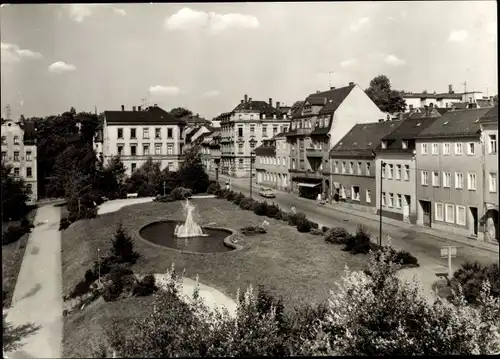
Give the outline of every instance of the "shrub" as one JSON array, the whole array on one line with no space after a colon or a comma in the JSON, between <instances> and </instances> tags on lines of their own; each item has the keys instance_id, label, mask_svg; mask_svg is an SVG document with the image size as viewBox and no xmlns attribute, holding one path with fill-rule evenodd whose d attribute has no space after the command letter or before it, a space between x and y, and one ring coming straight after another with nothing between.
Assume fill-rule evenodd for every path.
<instances>
[{"instance_id":1,"label":"shrub","mask_svg":"<svg viewBox=\"0 0 500 359\"><path fill-rule=\"evenodd\" d=\"M139 253L134 250L134 243L131 237L127 233L123 227L121 223L119 223L116 232L112 241L112 255L121 263L129 263L134 264L139 257Z\"/></svg>"},{"instance_id":2,"label":"shrub","mask_svg":"<svg viewBox=\"0 0 500 359\"><path fill-rule=\"evenodd\" d=\"M174 200L172 196L170 195L157 195L154 200L154 201L161 202L173 202Z\"/></svg>"},{"instance_id":3,"label":"shrub","mask_svg":"<svg viewBox=\"0 0 500 359\"><path fill-rule=\"evenodd\" d=\"M288 222L288 213L284 211L280 210L280 212L276 215L275 219L280 220L287 222Z\"/></svg>"},{"instance_id":4,"label":"shrub","mask_svg":"<svg viewBox=\"0 0 500 359\"><path fill-rule=\"evenodd\" d=\"M498 264L494 263L486 266L481 264L477 261L473 262L468 261L461 266L454 274L451 283L452 288L456 290L457 284L461 285L464 297L470 304L477 304L482 285L485 280L489 280L491 287L491 294L496 297L499 297L500 277Z\"/></svg>"},{"instance_id":5,"label":"shrub","mask_svg":"<svg viewBox=\"0 0 500 359\"><path fill-rule=\"evenodd\" d=\"M297 230L302 233L307 233L311 231L312 227L311 223L309 220L305 219L299 219L297 225Z\"/></svg>"},{"instance_id":6,"label":"shrub","mask_svg":"<svg viewBox=\"0 0 500 359\"><path fill-rule=\"evenodd\" d=\"M236 196L236 193L231 190L226 190L225 194L224 195L224 199L226 199L228 201L233 201L235 196Z\"/></svg>"},{"instance_id":7,"label":"shrub","mask_svg":"<svg viewBox=\"0 0 500 359\"><path fill-rule=\"evenodd\" d=\"M251 210L253 206L256 201L253 200L253 199L246 197L240 202L240 208L244 210Z\"/></svg>"},{"instance_id":8,"label":"shrub","mask_svg":"<svg viewBox=\"0 0 500 359\"><path fill-rule=\"evenodd\" d=\"M93 269L88 269L86 272L84 277L86 282L89 283L89 284L94 282L98 278L92 270Z\"/></svg>"},{"instance_id":9,"label":"shrub","mask_svg":"<svg viewBox=\"0 0 500 359\"><path fill-rule=\"evenodd\" d=\"M350 237L352 237L350 233L347 232L344 228L340 227L335 227L327 231L325 238L325 241L329 243L336 244L346 244Z\"/></svg>"},{"instance_id":10,"label":"shrub","mask_svg":"<svg viewBox=\"0 0 500 359\"><path fill-rule=\"evenodd\" d=\"M314 235L319 236L323 235L325 233L321 230L316 228L313 228L310 233Z\"/></svg>"},{"instance_id":11,"label":"shrub","mask_svg":"<svg viewBox=\"0 0 500 359\"><path fill-rule=\"evenodd\" d=\"M150 274L145 275L143 279L139 281L134 290L133 295L136 296L148 296L152 294L158 290L158 288L156 285L155 279L154 275L150 273Z\"/></svg>"},{"instance_id":12,"label":"shrub","mask_svg":"<svg viewBox=\"0 0 500 359\"><path fill-rule=\"evenodd\" d=\"M30 230L31 229L22 226L16 225L11 225L2 235L2 245L6 245L15 242L21 238L24 234L29 232Z\"/></svg>"},{"instance_id":13,"label":"shrub","mask_svg":"<svg viewBox=\"0 0 500 359\"><path fill-rule=\"evenodd\" d=\"M322 226L321 231L322 229L322 232L326 234L330 229L330 228L326 226Z\"/></svg>"},{"instance_id":14,"label":"shrub","mask_svg":"<svg viewBox=\"0 0 500 359\"><path fill-rule=\"evenodd\" d=\"M122 292L123 287L122 287L121 283L116 283L112 281L109 281L105 283L102 294L104 301L108 302L115 301L118 299Z\"/></svg>"},{"instance_id":15,"label":"shrub","mask_svg":"<svg viewBox=\"0 0 500 359\"><path fill-rule=\"evenodd\" d=\"M210 194L215 194L218 189L220 189L220 185L216 182L211 182L207 189L207 193Z\"/></svg>"},{"instance_id":16,"label":"shrub","mask_svg":"<svg viewBox=\"0 0 500 359\"><path fill-rule=\"evenodd\" d=\"M406 251L400 250L401 251L396 251L395 257L394 257L393 261L403 266L418 266L418 259L410 253Z\"/></svg>"},{"instance_id":17,"label":"shrub","mask_svg":"<svg viewBox=\"0 0 500 359\"><path fill-rule=\"evenodd\" d=\"M234 200L233 200L235 204L239 205L241 202L245 197L241 192L239 193L235 196Z\"/></svg>"},{"instance_id":18,"label":"shrub","mask_svg":"<svg viewBox=\"0 0 500 359\"><path fill-rule=\"evenodd\" d=\"M296 212L298 213L288 213L287 220L289 225L293 226L297 226L300 220L302 219L306 219L306 217L305 213L301 212Z\"/></svg>"},{"instance_id":19,"label":"shrub","mask_svg":"<svg viewBox=\"0 0 500 359\"><path fill-rule=\"evenodd\" d=\"M253 206L252 207L253 212L257 215L262 216L266 215L268 206L266 202L255 202Z\"/></svg>"},{"instance_id":20,"label":"shrub","mask_svg":"<svg viewBox=\"0 0 500 359\"><path fill-rule=\"evenodd\" d=\"M87 293L90 289L90 283L84 279L77 283L72 291L69 296L70 299L79 297Z\"/></svg>"},{"instance_id":21,"label":"shrub","mask_svg":"<svg viewBox=\"0 0 500 359\"><path fill-rule=\"evenodd\" d=\"M371 242L369 232L367 232L365 228L361 226L359 226L355 235L349 238L348 239L345 244L344 250L351 252L354 254L362 253L363 254L368 254L374 247Z\"/></svg>"},{"instance_id":22,"label":"shrub","mask_svg":"<svg viewBox=\"0 0 500 359\"><path fill-rule=\"evenodd\" d=\"M276 218L276 217L280 212L280 208L276 205L274 203L270 205L267 205L266 212L266 216L270 218Z\"/></svg>"},{"instance_id":23,"label":"shrub","mask_svg":"<svg viewBox=\"0 0 500 359\"><path fill-rule=\"evenodd\" d=\"M60 219L60 223L59 228L60 231L67 229L71 224L72 223L68 217L64 217Z\"/></svg>"},{"instance_id":24,"label":"shrub","mask_svg":"<svg viewBox=\"0 0 500 359\"><path fill-rule=\"evenodd\" d=\"M175 200L183 200L188 198L191 197L192 193L192 190L187 188L181 187L177 187L170 193L171 197Z\"/></svg>"},{"instance_id":25,"label":"shrub","mask_svg":"<svg viewBox=\"0 0 500 359\"><path fill-rule=\"evenodd\" d=\"M309 221L311 226L313 229L317 229L319 228L319 224L313 221Z\"/></svg>"},{"instance_id":26,"label":"shrub","mask_svg":"<svg viewBox=\"0 0 500 359\"><path fill-rule=\"evenodd\" d=\"M29 229L34 228L34 225L27 219L29 218L23 217L20 223L21 227Z\"/></svg>"},{"instance_id":27,"label":"shrub","mask_svg":"<svg viewBox=\"0 0 500 359\"><path fill-rule=\"evenodd\" d=\"M248 236L256 235L259 234L263 234L267 232L268 231L264 228L259 226L247 226L249 227L244 227L240 229L240 232L245 235Z\"/></svg>"}]
</instances>

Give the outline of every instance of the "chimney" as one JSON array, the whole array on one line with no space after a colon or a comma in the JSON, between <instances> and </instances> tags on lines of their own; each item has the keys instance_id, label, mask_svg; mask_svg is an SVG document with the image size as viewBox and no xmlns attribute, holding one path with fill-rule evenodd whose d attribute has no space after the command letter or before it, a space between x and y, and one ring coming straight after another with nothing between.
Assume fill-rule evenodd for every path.
<instances>
[{"instance_id":1,"label":"chimney","mask_svg":"<svg viewBox=\"0 0 500 359\"><path fill-rule=\"evenodd\" d=\"M454 93L453 88L451 83L449 86L449 94L453 94Z\"/></svg>"},{"instance_id":2,"label":"chimney","mask_svg":"<svg viewBox=\"0 0 500 359\"><path fill-rule=\"evenodd\" d=\"M241 101L241 104L245 103L244 102L243 98Z\"/></svg>"},{"instance_id":3,"label":"chimney","mask_svg":"<svg viewBox=\"0 0 500 359\"><path fill-rule=\"evenodd\" d=\"M138 106L138 111L141 111L141 106Z\"/></svg>"},{"instance_id":4,"label":"chimney","mask_svg":"<svg viewBox=\"0 0 500 359\"><path fill-rule=\"evenodd\" d=\"M123 105L121 105L121 110L124 111L125 111L125 106Z\"/></svg>"},{"instance_id":5,"label":"chimney","mask_svg":"<svg viewBox=\"0 0 500 359\"><path fill-rule=\"evenodd\" d=\"M252 98L248 98L248 102L251 103L252 103Z\"/></svg>"},{"instance_id":6,"label":"chimney","mask_svg":"<svg viewBox=\"0 0 500 359\"><path fill-rule=\"evenodd\" d=\"M320 93L322 91L318 90L317 89L316 93Z\"/></svg>"},{"instance_id":7,"label":"chimney","mask_svg":"<svg viewBox=\"0 0 500 359\"><path fill-rule=\"evenodd\" d=\"M379 119L378 122L380 123L384 122L384 119Z\"/></svg>"},{"instance_id":8,"label":"chimney","mask_svg":"<svg viewBox=\"0 0 500 359\"><path fill-rule=\"evenodd\" d=\"M429 105L430 109L433 109L434 105L433 103L430 103L430 107Z\"/></svg>"},{"instance_id":9,"label":"chimney","mask_svg":"<svg viewBox=\"0 0 500 359\"><path fill-rule=\"evenodd\" d=\"M330 90L335 90L336 87L330 87ZM319 91L318 90L318 92L319 92Z\"/></svg>"},{"instance_id":10,"label":"chimney","mask_svg":"<svg viewBox=\"0 0 500 359\"><path fill-rule=\"evenodd\" d=\"M154 104L154 107L158 107L158 105L156 104Z\"/></svg>"},{"instance_id":11,"label":"chimney","mask_svg":"<svg viewBox=\"0 0 500 359\"><path fill-rule=\"evenodd\" d=\"M244 96L244 102L247 103L248 101L248 97L246 93Z\"/></svg>"},{"instance_id":12,"label":"chimney","mask_svg":"<svg viewBox=\"0 0 500 359\"><path fill-rule=\"evenodd\" d=\"M269 98L269 104L272 108L272 102L273 104L272 98Z\"/></svg>"},{"instance_id":13,"label":"chimney","mask_svg":"<svg viewBox=\"0 0 500 359\"><path fill-rule=\"evenodd\" d=\"M280 102L278 102L280 101L276 102L276 108L279 109L280 107Z\"/></svg>"},{"instance_id":14,"label":"chimney","mask_svg":"<svg viewBox=\"0 0 500 359\"><path fill-rule=\"evenodd\" d=\"M353 86L354 84L354 82L349 82L349 86Z\"/></svg>"},{"instance_id":15,"label":"chimney","mask_svg":"<svg viewBox=\"0 0 500 359\"><path fill-rule=\"evenodd\" d=\"M133 106L132 109L135 113L136 110L136 106Z\"/></svg>"}]
</instances>

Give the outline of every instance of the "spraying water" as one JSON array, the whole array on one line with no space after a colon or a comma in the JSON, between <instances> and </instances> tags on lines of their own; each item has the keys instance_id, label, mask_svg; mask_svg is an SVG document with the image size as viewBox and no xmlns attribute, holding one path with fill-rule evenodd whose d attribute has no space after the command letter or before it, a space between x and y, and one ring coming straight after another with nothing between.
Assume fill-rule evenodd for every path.
<instances>
[{"instance_id":1,"label":"spraying water","mask_svg":"<svg viewBox=\"0 0 500 359\"><path fill-rule=\"evenodd\" d=\"M194 221L193 216L193 211L195 207L189 203L188 199L186 199L183 205L183 209L186 214L186 219L184 224L177 224L174 231L174 235L179 238L197 237L202 236L207 236L203 232L201 227Z\"/></svg>"}]
</instances>

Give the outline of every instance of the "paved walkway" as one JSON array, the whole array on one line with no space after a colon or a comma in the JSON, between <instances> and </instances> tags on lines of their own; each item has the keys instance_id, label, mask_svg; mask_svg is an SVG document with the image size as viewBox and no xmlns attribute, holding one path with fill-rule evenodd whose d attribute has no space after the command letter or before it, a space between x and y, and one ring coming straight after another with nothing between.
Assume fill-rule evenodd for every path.
<instances>
[{"instance_id":1,"label":"paved walkway","mask_svg":"<svg viewBox=\"0 0 500 359\"><path fill-rule=\"evenodd\" d=\"M7 320L16 326L31 323L41 328L34 334L24 339L22 349L12 353L6 353L9 358L61 358L62 324L62 283L61 260L61 236L58 230L60 215L60 208L49 205L38 208L35 219L35 223L43 223L39 226L34 227L30 235L13 295L12 306L8 311Z\"/></svg>"},{"instance_id":2,"label":"paved walkway","mask_svg":"<svg viewBox=\"0 0 500 359\"><path fill-rule=\"evenodd\" d=\"M101 204L98 209L98 216L103 214L117 211L126 206L140 203L144 203L153 201L154 197L143 197L139 198L121 199L107 201Z\"/></svg>"}]
</instances>

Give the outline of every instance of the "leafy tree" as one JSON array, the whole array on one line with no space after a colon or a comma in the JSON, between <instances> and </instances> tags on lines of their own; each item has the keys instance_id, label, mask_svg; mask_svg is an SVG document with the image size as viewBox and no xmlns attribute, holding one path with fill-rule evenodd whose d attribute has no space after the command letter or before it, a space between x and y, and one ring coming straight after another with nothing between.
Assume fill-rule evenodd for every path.
<instances>
[{"instance_id":1,"label":"leafy tree","mask_svg":"<svg viewBox=\"0 0 500 359\"><path fill-rule=\"evenodd\" d=\"M184 187L193 190L193 193L198 193L205 192L210 184L209 176L206 172L201 159L200 145L189 148L186 152L184 157L184 161L181 165L179 171L179 177L180 181Z\"/></svg>"},{"instance_id":2,"label":"leafy tree","mask_svg":"<svg viewBox=\"0 0 500 359\"><path fill-rule=\"evenodd\" d=\"M134 264L139 257L139 253L134 250L134 243L133 239L129 236L123 227L122 223L119 223L116 232L112 241L112 247L111 252L113 256L117 259L119 263L127 263Z\"/></svg>"},{"instance_id":3,"label":"leafy tree","mask_svg":"<svg viewBox=\"0 0 500 359\"><path fill-rule=\"evenodd\" d=\"M378 106L381 111L391 113L397 112L404 111L406 107L406 103L399 92L391 89L390 81L388 77L384 75L380 75L371 80L369 88L365 90L366 93L374 103Z\"/></svg>"},{"instance_id":4,"label":"leafy tree","mask_svg":"<svg viewBox=\"0 0 500 359\"><path fill-rule=\"evenodd\" d=\"M97 189L100 195L107 197L111 199L119 198L124 187L125 175L126 169L124 165L119 156L113 156L105 167L101 166L99 161L97 168L95 183L95 189Z\"/></svg>"},{"instance_id":5,"label":"leafy tree","mask_svg":"<svg viewBox=\"0 0 500 359\"><path fill-rule=\"evenodd\" d=\"M31 194L31 190L26 185L25 181L21 178L15 178L11 172L12 166L4 164L2 160L1 167L1 182L2 204L1 208L3 221L11 219L18 220L26 214L27 208L26 202L28 201Z\"/></svg>"},{"instance_id":6,"label":"leafy tree","mask_svg":"<svg viewBox=\"0 0 500 359\"><path fill-rule=\"evenodd\" d=\"M189 116L193 114L192 111L189 110L181 107L176 107L178 108L173 108L170 112L170 114L176 118L182 118L186 116Z\"/></svg>"},{"instance_id":7,"label":"leafy tree","mask_svg":"<svg viewBox=\"0 0 500 359\"><path fill-rule=\"evenodd\" d=\"M141 196L151 196L160 193L162 185L162 172L160 169L160 163L155 161L150 157L140 168L133 172L131 176L127 180L127 190L130 192L137 192Z\"/></svg>"}]
</instances>

